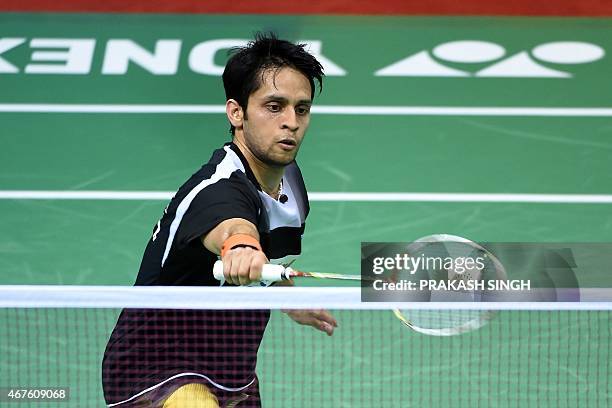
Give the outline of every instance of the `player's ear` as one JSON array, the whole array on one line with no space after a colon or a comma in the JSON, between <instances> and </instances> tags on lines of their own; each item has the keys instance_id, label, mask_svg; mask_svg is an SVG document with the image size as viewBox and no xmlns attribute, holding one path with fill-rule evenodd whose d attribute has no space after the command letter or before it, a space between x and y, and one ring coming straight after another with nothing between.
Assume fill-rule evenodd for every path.
<instances>
[{"instance_id":1,"label":"player's ear","mask_svg":"<svg viewBox=\"0 0 612 408\"><path fill-rule=\"evenodd\" d=\"M236 100L232 99L228 99L226 102L226 114L232 126L236 128L241 128L243 123L244 117L244 112L242 108Z\"/></svg>"}]
</instances>

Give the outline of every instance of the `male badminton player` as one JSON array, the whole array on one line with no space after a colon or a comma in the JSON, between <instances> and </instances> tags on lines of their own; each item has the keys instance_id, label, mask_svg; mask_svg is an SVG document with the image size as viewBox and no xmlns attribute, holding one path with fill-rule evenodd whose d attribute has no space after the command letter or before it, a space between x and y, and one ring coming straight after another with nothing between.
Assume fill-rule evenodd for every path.
<instances>
[{"instance_id":1,"label":"male badminton player","mask_svg":"<svg viewBox=\"0 0 612 408\"><path fill-rule=\"evenodd\" d=\"M315 93L315 81L322 88L323 69L320 63L300 45L281 40L270 34L260 34L245 47L235 50L224 69L223 82L226 94L226 114L231 126L232 142L213 152L210 160L179 188L155 227L143 257L135 285L191 285L218 286L219 282L213 277L213 263L222 257L226 284L242 285L259 284L262 266L268 262L289 264L300 254L302 236L309 207L305 185L295 159L309 124L311 107ZM232 311L138 310L126 309L122 313L107 345L102 370L104 393L108 406L183 407L197 408L234 406L243 407L260 407L260 400L255 369L257 351L269 318L268 310ZM310 325L331 335L337 323L327 311L297 311L287 313L299 323Z\"/></svg>"}]
</instances>

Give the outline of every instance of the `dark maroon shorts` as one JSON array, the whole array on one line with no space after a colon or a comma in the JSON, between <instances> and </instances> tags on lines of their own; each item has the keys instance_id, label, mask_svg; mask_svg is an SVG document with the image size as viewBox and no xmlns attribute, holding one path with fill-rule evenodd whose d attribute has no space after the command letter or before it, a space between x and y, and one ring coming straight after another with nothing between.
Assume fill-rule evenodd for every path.
<instances>
[{"instance_id":1,"label":"dark maroon shorts","mask_svg":"<svg viewBox=\"0 0 612 408\"><path fill-rule=\"evenodd\" d=\"M257 381L245 391L228 392L214 387L213 382L227 388L241 388L253 381L257 359L257 352L270 315L269 310L184 310L162 309L125 309L121 314L105 350L102 368L102 382L107 405L128 400L142 391L153 387L156 395L169 395L167 387L177 387L188 382L202 382L218 397L222 407L228 405L231 400L241 397L242 392L249 396L236 407L260 407L260 401ZM195 373L206 376L209 380L198 377L185 377L183 373ZM180 374L176 381L164 382Z\"/></svg>"}]
</instances>

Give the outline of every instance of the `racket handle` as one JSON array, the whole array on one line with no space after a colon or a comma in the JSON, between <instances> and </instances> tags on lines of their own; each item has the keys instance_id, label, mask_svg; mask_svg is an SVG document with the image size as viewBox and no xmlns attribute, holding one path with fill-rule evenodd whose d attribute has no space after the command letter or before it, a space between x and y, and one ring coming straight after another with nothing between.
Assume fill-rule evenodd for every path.
<instances>
[{"instance_id":1,"label":"racket handle","mask_svg":"<svg viewBox=\"0 0 612 408\"><path fill-rule=\"evenodd\" d=\"M286 269L282 265L270 264L264 264L262 270L261 281L280 281L288 279L286 275ZM213 268L213 274L216 280L223 281L225 280L223 272L223 265L222 261L216 261Z\"/></svg>"}]
</instances>

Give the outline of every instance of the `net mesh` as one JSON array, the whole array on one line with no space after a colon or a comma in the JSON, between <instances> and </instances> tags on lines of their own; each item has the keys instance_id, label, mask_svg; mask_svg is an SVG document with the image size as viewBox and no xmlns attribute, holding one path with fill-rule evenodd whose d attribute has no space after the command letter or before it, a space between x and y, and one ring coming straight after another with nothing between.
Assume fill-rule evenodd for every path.
<instances>
[{"instance_id":1,"label":"net mesh","mask_svg":"<svg viewBox=\"0 0 612 408\"><path fill-rule=\"evenodd\" d=\"M531 310L527 302L520 310L498 310L494 319L478 330L451 337L427 336L408 329L388 310L369 309L363 304L344 304L341 310L331 310L340 325L331 337L310 327L297 324L281 311L278 302L273 305L257 355L256 370L263 407L526 407L608 407L611 401L612 317L609 304L599 310ZM52 403L58 407L104 407L105 403L102 382L103 358L107 344L123 308L119 296L117 307L109 307L109 301L83 293L85 305L44 307L35 304L0 308L2 371L0 375L0 388L69 388L69 400ZM146 346L160 345L155 341L173 339L172 357L178 371L196 370L207 364L228 374L227 378L211 369L207 374L222 382L237 385L250 363L243 358L244 348L257 342L258 334L252 325L261 324L260 315L254 314L269 298L253 305L253 295L242 291L244 306L239 303L241 296L235 296L227 306L235 309L211 313L201 310L145 309L149 316L157 315L153 331L131 332L130 347L143 351ZM144 357L139 364L124 365L122 369L136 375L133 383L118 381L131 389L144 386L152 375ZM159 347L149 347L147 358L154 362L168 358ZM282 308L304 308L304 303L291 304L291 291ZM40 401L21 401L20 406L40 406ZM202 297L209 298L213 309L220 307L207 291ZM199 337L206 339L195 349L189 345ZM181 297L180 288L163 288L177 296ZM313 301L309 307L330 306Z\"/></svg>"}]
</instances>

